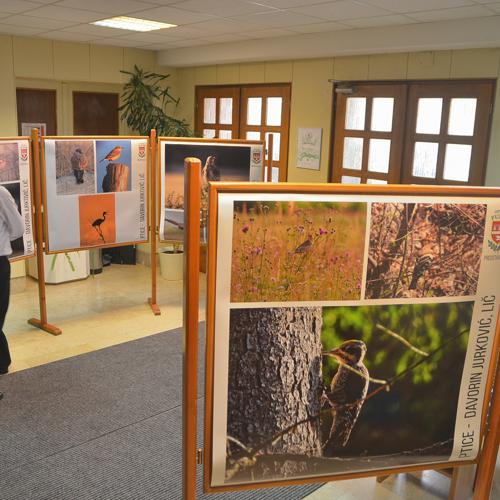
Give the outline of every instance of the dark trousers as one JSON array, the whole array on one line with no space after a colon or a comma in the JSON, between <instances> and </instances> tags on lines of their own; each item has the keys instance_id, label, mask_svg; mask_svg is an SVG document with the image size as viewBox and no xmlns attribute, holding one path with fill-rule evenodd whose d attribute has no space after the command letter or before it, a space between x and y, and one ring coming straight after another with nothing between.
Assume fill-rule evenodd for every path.
<instances>
[{"instance_id":1,"label":"dark trousers","mask_svg":"<svg viewBox=\"0 0 500 500\"><path fill-rule=\"evenodd\" d=\"M73 172L77 183L81 183L85 182L83 180L84 171L83 170L73 169Z\"/></svg>"},{"instance_id":2,"label":"dark trousers","mask_svg":"<svg viewBox=\"0 0 500 500\"><path fill-rule=\"evenodd\" d=\"M10 264L8 258L4 256L0 256L0 372L6 371L11 362L9 349L6 337L3 331L3 327L9 304L10 288Z\"/></svg>"}]
</instances>

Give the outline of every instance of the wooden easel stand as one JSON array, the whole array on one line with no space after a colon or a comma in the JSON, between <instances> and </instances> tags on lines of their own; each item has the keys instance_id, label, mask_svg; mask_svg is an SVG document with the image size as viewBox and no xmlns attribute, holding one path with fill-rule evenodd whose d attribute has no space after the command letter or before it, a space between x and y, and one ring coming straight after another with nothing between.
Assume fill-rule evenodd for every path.
<instances>
[{"instance_id":1,"label":"wooden easel stand","mask_svg":"<svg viewBox=\"0 0 500 500\"><path fill-rule=\"evenodd\" d=\"M197 381L198 359L199 290L200 240L200 196L201 188L200 184L201 164L200 160L193 158L185 158L185 165L184 204L185 208L184 259L184 318L183 322L184 334L183 366L183 500L194 500L196 496L197 415Z\"/></svg>"},{"instance_id":2,"label":"wooden easel stand","mask_svg":"<svg viewBox=\"0 0 500 500\"><path fill-rule=\"evenodd\" d=\"M43 211L41 190L42 188L40 170L40 154L39 131L35 127L32 131L32 150L34 195L35 217L34 224L36 247L37 270L38 276L39 305L40 311L40 319L34 318L29 319L28 323L53 335L60 335L63 330L47 322L46 295L44 260L43 220L42 211Z\"/></svg>"},{"instance_id":3,"label":"wooden easel stand","mask_svg":"<svg viewBox=\"0 0 500 500\"><path fill-rule=\"evenodd\" d=\"M157 212L157 178L158 168L156 130L151 130L150 140L151 152L150 170L151 186L150 226L151 256L150 260L151 272L151 297L147 298L154 315L160 315L161 311L157 303L157 242L158 235Z\"/></svg>"}]
</instances>

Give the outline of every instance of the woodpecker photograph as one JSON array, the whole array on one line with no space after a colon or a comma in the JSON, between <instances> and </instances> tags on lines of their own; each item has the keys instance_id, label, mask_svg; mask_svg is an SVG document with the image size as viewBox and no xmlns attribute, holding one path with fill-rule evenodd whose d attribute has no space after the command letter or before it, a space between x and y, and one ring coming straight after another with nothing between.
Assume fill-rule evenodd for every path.
<instances>
[{"instance_id":1,"label":"woodpecker photograph","mask_svg":"<svg viewBox=\"0 0 500 500\"><path fill-rule=\"evenodd\" d=\"M238 202L234 203L231 284L231 301L236 302L251 302L325 300L349 300L360 299L363 270L363 257L365 241L367 204L363 203L337 202Z\"/></svg>"},{"instance_id":2,"label":"woodpecker photograph","mask_svg":"<svg viewBox=\"0 0 500 500\"><path fill-rule=\"evenodd\" d=\"M431 203L373 203L371 210L371 223L366 288L366 298L407 298L475 295L478 283L485 227L486 205L479 204Z\"/></svg>"},{"instance_id":3,"label":"woodpecker photograph","mask_svg":"<svg viewBox=\"0 0 500 500\"><path fill-rule=\"evenodd\" d=\"M453 450L458 403L474 303L465 301L456 303L400 304L368 306L236 308L230 309L227 385L227 417L225 450L224 483L251 482L363 471L414 464L437 463L448 460ZM215 412L219 410L223 400L218 394L221 389L218 385L214 388Z\"/></svg>"},{"instance_id":4,"label":"woodpecker photograph","mask_svg":"<svg viewBox=\"0 0 500 500\"><path fill-rule=\"evenodd\" d=\"M97 192L102 193L131 191L132 187L132 153L130 140L95 140L96 147Z\"/></svg>"},{"instance_id":5,"label":"woodpecker photograph","mask_svg":"<svg viewBox=\"0 0 500 500\"><path fill-rule=\"evenodd\" d=\"M92 194L96 193L95 180L95 149L93 140L55 140L56 167L56 194L65 196L69 195Z\"/></svg>"}]
</instances>

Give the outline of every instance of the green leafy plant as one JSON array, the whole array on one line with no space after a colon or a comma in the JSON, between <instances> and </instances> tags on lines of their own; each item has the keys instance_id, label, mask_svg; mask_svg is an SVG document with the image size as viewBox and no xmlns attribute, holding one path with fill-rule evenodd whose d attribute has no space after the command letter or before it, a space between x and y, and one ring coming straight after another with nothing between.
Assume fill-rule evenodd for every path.
<instances>
[{"instance_id":1,"label":"green leafy plant","mask_svg":"<svg viewBox=\"0 0 500 500\"><path fill-rule=\"evenodd\" d=\"M129 80L124 86L122 97L123 104L119 108L121 117L131 129L142 135L149 135L151 129L155 129L158 136L189 136L193 135L188 123L184 120L175 118L167 114L166 110L169 105L178 105L179 99L172 96L169 86L165 85L166 80L171 76L143 70L135 65L133 71L120 71L130 76Z\"/></svg>"}]
</instances>

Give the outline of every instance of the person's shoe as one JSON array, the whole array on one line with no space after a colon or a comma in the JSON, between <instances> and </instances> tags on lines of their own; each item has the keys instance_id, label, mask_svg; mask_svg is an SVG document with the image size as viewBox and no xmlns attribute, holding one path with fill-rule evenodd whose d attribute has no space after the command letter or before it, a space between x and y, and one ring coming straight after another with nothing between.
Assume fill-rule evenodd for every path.
<instances>
[{"instance_id":1,"label":"person's shoe","mask_svg":"<svg viewBox=\"0 0 500 500\"><path fill-rule=\"evenodd\" d=\"M0 375L3 375L8 373L9 369L8 367L4 368L0 368Z\"/></svg>"},{"instance_id":2,"label":"person's shoe","mask_svg":"<svg viewBox=\"0 0 500 500\"><path fill-rule=\"evenodd\" d=\"M3 394L4 393L0 392L0 400L4 399L3 398Z\"/></svg>"}]
</instances>

